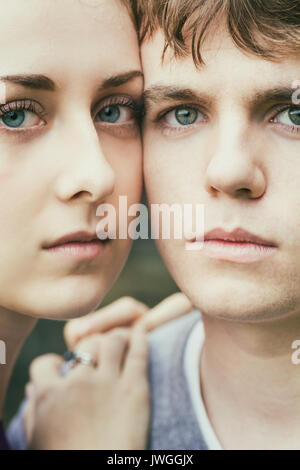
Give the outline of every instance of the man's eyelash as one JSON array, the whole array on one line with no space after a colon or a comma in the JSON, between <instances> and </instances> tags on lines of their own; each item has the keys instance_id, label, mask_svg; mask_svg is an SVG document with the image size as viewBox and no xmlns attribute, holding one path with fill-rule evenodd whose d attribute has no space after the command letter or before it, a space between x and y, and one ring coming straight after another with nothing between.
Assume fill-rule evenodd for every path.
<instances>
[{"instance_id":1,"label":"man's eyelash","mask_svg":"<svg viewBox=\"0 0 300 470\"><path fill-rule=\"evenodd\" d=\"M299 109L300 112L300 107L297 107L299 106L288 104L290 105L279 105L276 107L272 109L272 116L270 120L271 122L275 122L274 121L278 115L282 113L291 109Z\"/></svg>"},{"instance_id":2,"label":"man's eyelash","mask_svg":"<svg viewBox=\"0 0 300 470\"><path fill-rule=\"evenodd\" d=\"M184 103L186 104L181 104L174 106L171 107L159 112L153 119L151 119L153 123L158 123L162 121L162 120L166 115L179 109L186 108L197 111L199 113L207 116L207 112L202 108L201 107L194 104Z\"/></svg>"}]
</instances>

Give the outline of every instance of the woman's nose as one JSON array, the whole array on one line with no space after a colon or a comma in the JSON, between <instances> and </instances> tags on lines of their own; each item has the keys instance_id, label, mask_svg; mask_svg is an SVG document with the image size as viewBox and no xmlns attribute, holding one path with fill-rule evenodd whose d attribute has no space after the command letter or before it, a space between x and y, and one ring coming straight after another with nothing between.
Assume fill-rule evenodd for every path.
<instances>
[{"instance_id":1,"label":"woman's nose","mask_svg":"<svg viewBox=\"0 0 300 470\"><path fill-rule=\"evenodd\" d=\"M84 199L88 202L95 202L103 200L114 191L115 181L115 174L111 166L110 166L102 149L99 137L92 122L90 125L84 125L65 136L62 148L64 163L61 171L57 179L56 188L56 195L60 200L65 202L76 199Z\"/></svg>"}]
</instances>

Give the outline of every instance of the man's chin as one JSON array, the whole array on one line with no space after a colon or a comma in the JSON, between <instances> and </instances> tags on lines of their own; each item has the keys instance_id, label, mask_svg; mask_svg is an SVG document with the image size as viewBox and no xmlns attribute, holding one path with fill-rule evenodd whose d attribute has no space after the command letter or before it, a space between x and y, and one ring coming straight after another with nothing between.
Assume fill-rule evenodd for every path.
<instances>
[{"instance_id":1,"label":"man's chin","mask_svg":"<svg viewBox=\"0 0 300 470\"><path fill-rule=\"evenodd\" d=\"M207 282L201 279L200 283L194 283L191 281L188 285L180 286L196 308L204 315L209 317L227 321L245 323L255 323L278 320L287 316L293 307L290 302L286 302L283 295L276 303L266 288L264 290L262 285L258 286L252 284L231 282Z\"/></svg>"}]
</instances>

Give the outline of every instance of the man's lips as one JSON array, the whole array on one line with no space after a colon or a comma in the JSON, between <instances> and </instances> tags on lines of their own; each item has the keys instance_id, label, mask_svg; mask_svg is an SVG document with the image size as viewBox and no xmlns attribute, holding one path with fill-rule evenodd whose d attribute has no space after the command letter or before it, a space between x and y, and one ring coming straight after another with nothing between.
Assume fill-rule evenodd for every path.
<instances>
[{"instance_id":1,"label":"man's lips","mask_svg":"<svg viewBox=\"0 0 300 470\"><path fill-rule=\"evenodd\" d=\"M208 232L204 236L204 241L209 241L211 240L232 243L243 243L254 244L263 246L276 247L274 243L263 238L259 236L253 234L241 228L237 228L231 232L227 232L219 227Z\"/></svg>"},{"instance_id":2,"label":"man's lips","mask_svg":"<svg viewBox=\"0 0 300 470\"><path fill-rule=\"evenodd\" d=\"M273 242L265 239L260 236L255 235L241 228L238 228L230 232L228 232L220 228L216 228L204 234L204 240L200 237L196 236L192 241L195 245L199 244L199 249L203 249L203 253L209 257L209 258L236 263L245 264L259 261L274 254L279 247Z\"/></svg>"}]
</instances>

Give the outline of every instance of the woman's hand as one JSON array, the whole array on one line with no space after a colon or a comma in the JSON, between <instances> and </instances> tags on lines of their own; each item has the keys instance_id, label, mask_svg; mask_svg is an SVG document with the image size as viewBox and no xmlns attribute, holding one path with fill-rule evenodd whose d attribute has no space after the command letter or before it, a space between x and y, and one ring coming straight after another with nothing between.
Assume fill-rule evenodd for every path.
<instances>
[{"instance_id":1,"label":"woman's hand","mask_svg":"<svg viewBox=\"0 0 300 470\"><path fill-rule=\"evenodd\" d=\"M167 298L150 310L146 305L130 297L121 298L109 305L81 318L69 321L66 325L64 330L65 340L70 350L73 349L79 341L83 338L96 333L104 333L115 328L123 327L130 328L137 322L141 321L148 332L178 317L186 314L192 311L192 304L184 294L180 293L176 293Z\"/></svg>"},{"instance_id":2,"label":"woman's hand","mask_svg":"<svg viewBox=\"0 0 300 470\"><path fill-rule=\"evenodd\" d=\"M96 362L95 367L77 364L66 377L61 377L60 370L63 361L59 356L49 355L36 359L31 366L31 382L27 390L28 404L25 413L25 419L29 441L29 448L47 450L62 449L141 450L146 448L150 410L149 387L147 378L148 350L146 332L141 324L129 331L117 330L105 334L88 337L77 345L76 351L90 353Z\"/></svg>"},{"instance_id":3,"label":"woman's hand","mask_svg":"<svg viewBox=\"0 0 300 470\"><path fill-rule=\"evenodd\" d=\"M65 338L69 348L81 352L89 352L96 361L95 369L90 366L78 365L65 377L61 377L60 371L63 360L59 356L50 355L37 358L31 366L31 382L27 388L28 403L25 413L25 427L29 447L33 449L75 449L140 450L146 448L150 411L149 385L147 376L148 360L146 333L192 310L192 305L183 294L178 293L171 296L150 310L143 304L131 298L123 298L83 318L70 321L65 328Z\"/></svg>"}]
</instances>

